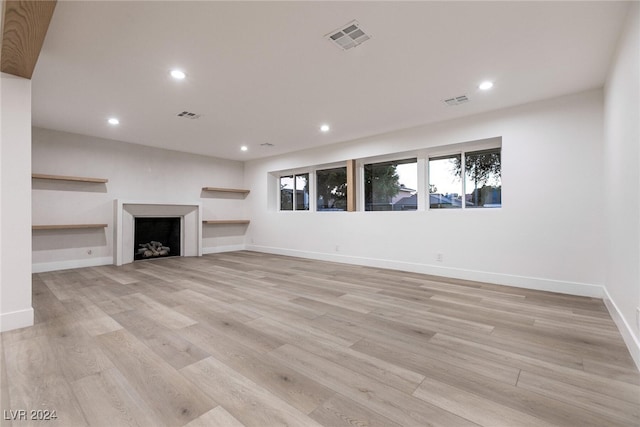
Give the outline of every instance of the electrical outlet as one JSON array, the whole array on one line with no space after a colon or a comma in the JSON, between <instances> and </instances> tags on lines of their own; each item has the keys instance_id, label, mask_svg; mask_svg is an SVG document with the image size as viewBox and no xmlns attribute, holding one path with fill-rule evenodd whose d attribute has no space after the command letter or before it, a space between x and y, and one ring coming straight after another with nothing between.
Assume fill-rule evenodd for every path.
<instances>
[{"instance_id":1,"label":"electrical outlet","mask_svg":"<svg viewBox=\"0 0 640 427\"><path fill-rule=\"evenodd\" d=\"M439 262L443 262L443 259L444 257L442 253L436 253L436 261Z\"/></svg>"},{"instance_id":2,"label":"electrical outlet","mask_svg":"<svg viewBox=\"0 0 640 427\"><path fill-rule=\"evenodd\" d=\"M640 307L637 307L636 312L636 324L639 331L640 329Z\"/></svg>"}]
</instances>

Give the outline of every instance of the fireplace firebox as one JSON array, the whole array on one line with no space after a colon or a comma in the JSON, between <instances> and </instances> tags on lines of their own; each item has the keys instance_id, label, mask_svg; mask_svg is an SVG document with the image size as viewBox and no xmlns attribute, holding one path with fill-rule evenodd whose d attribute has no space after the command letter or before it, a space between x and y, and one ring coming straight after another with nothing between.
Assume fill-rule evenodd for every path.
<instances>
[{"instance_id":1,"label":"fireplace firebox","mask_svg":"<svg viewBox=\"0 0 640 427\"><path fill-rule=\"evenodd\" d=\"M134 228L134 260L143 260L176 256L181 256L181 217L136 217Z\"/></svg>"}]
</instances>

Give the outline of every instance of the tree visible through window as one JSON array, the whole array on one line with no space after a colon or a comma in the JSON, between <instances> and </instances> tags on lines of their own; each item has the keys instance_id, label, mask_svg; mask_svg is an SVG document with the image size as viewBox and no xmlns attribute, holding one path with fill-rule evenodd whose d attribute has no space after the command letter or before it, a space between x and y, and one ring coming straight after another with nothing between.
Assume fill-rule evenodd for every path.
<instances>
[{"instance_id":1,"label":"tree visible through window","mask_svg":"<svg viewBox=\"0 0 640 427\"><path fill-rule=\"evenodd\" d=\"M494 149L465 153L465 192L466 194L465 207L472 208L480 208L501 207L501 149ZM462 170L458 166L457 171L458 176L462 176Z\"/></svg>"},{"instance_id":2,"label":"tree visible through window","mask_svg":"<svg viewBox=\"0 0 640 427\"><path fill-rule=\"evenodd\" d=\"M295 210L309 210L309 173L285 176L280 177L280 210Z\"/></svg>"},{"instance_id":3,"label":"tree visible through window","mask_svg":"<svg viewBox=\"0 0 640 427\"><path fill-rule=\"evenodd\" d=\"M364 166L365 211L413 210L417 210L417 197L413 182L417 182L417 159L405 159L394 161L366 164Z\"/></svg>"},{"instance_id":4,"label":"tree visible through window","mask_svg":"<svg viewBox=\"0 0 640 427\"><path fill-rule=\"evenodd\" d=\"M293 210L293 192L294 186L293 175L289 176L284 176L280 177L280 210Z\"/></svg>"},{"instance_id":5,"label":"tree visible through window","mask_svg":"<svg viewBox=\"0 0 640 427\"><path fill-rule=\"evenodd\" d=\"M436 157L420 157L421 162L426 160L428 184L428 205L430 209L497 208L502 206L501 192L502 188L501 174L502 170L501 148L456 152L453 147L453 153ZM418 209L418 195L423 196L422 183L418 183L418 158L412 158L365 164L362 184L364 204L363 211L401 211ZM323 169L315 171L315 185L311 188L314 177L307 173L290 173L279 177L279 207L281 211L308 211L311 205L310 200L314 197L317 211L347 211L348 186L347 181L347 166Z\"/></svg>"},{"instance_id":6,"label":"tree visible through window","mask_svg":"<svg viewBox=\"0 0 640 427\"><path fill-rule=\"evenodd\" d=\"M309 210L309 175L307 172L306 174L295 175L295 210Z\"/></svg>"},{"instance_id":7,"label":"tree visible through window","mask_svg":"<svg viewBox=\"0 0 640 427\"><path fill-rule=\"evenodd\" d=\"M319 170L316 173L317 211L347 211L347 167L340 167L331 169Z\"/></svg>"},{"instance_id":8,"label":"tree visible through window","mask_svg":"<svg viewBox=\"0 0 640 427\"><path fill-rule=\"evenodd\" d=\"M455 208L462 208L462 181L457 170L461 162L461 154L433 158L429 158L429 207L432 209Z\"/></svg>"}]
</instances>

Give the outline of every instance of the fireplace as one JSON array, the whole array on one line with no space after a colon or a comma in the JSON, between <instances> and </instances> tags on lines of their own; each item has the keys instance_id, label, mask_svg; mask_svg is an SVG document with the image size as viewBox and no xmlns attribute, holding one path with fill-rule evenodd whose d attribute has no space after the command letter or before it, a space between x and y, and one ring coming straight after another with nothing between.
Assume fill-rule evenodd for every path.
<instances>
[{"instance_id":1,"label":"fireplace","mask_svg":"<svg viewBox=\"0 0 640 427\"><path fill-rule=\"evenodd\" d=\"M134 227L134 260L142 260L160 258L181 255L181 217L136 217Z\"/></svg>"},{"instance_id":2,"label":"fireplace","mask_svg":"<svg viewBox=\"0 0 640 427\"><path fill-rule=\"evenodd\" d=\"M186 203L176 202L125 201L116 199L114 203L115 224L114 235L114 264L118 266L132 262L136 259L135 255L140 247L136 240L135 234L136 220L146 219L179 218L181 235L176 246L179 250L179 256L202 256L201 244L202 228L201 202ZM171 248L170 256L177 255L173 248L174 244L166 244L161 237L152 241L162 243L162 246Z\"/></svg>"}]
</instances>

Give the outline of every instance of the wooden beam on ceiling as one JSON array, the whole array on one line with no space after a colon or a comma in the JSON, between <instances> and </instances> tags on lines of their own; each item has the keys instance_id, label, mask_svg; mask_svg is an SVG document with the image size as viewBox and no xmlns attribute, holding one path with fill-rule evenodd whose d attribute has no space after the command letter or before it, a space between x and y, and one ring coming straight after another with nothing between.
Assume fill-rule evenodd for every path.
<instances>
[{"instance_id":1,"label":"wooden beam on ceiling","mask_svg":"<svg viewBox=\"0 0 640 427\"><path fill-rule=\"evenodd\" d=\"M2 31L0 67L1 72L25 78L31 79L38 58L57 2L56 0L7 0L3 2L2 19Z\"/></svg>"}]
</instances>

